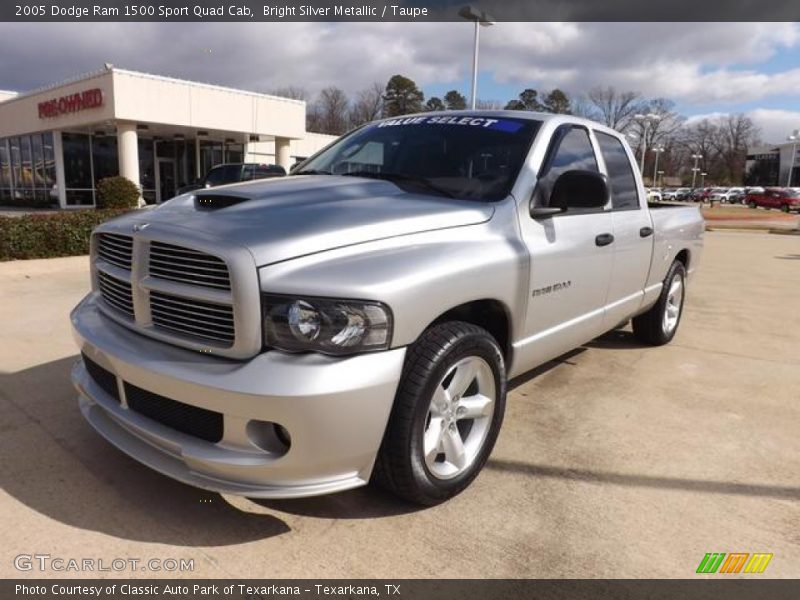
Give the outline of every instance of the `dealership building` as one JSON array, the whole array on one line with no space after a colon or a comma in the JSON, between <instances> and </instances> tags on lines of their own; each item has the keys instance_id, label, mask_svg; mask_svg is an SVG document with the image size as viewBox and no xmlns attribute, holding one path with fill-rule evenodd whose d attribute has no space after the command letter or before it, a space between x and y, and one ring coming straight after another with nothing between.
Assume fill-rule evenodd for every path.
<instances>
[{"instance_id":1,"label":"dealership building","mask_svg":"<svg viewBox=\"0 0 800 600\"><path fill-rule=\"evenodd\" d=\"M747 152L747 159L745 167L745 180L749 185L772 186L786 186L791 182L791 186L800 186L800 144L790 141L776 144L749 148Z\"/></svg>"},{"instance_id":2,"label":"dealership building","mask_svg":"<svg viewBox=\"0 0 800 600\"><path fill-rule=\"evenodd\" d=\"M26 93L0 92L0 205L80 207L93 206L97 181L119 174L138 184L147 203L161 202L175 195L176 188L194 182L216 164L244 162L279 164L286 168L326 146L334 137L305 131L306 106L304 101L120 69L109 65L102 70Z\"/></svg>"}]
</instances>

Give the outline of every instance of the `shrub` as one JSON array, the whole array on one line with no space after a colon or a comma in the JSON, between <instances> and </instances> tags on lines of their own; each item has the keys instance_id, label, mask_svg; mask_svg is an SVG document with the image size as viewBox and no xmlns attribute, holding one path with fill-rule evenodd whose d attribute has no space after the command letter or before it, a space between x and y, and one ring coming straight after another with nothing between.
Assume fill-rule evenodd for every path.
<instances>
[{"instance_id":1,"label":"shrub","mask_svg":"<svg viewBox=\"0 0 800 600\"><path fill-rule=\"evenodd\" d=\"M89 240L92 229L101 223L129 211L122 209L93 210L89 209L39 214L29 214L17 217L11 216L0 216L0 261L19 259L45 258L89 254Z\"/></svg>"},{"instance_id":2,"label":"shrub","mask_svg":"<svg viewBox=\"0 0 800 600\"><path fill-rule=\"evenodd\" d=\"M140 194L139 188L127 178L120 176L114 176L98 180L96 187L96 205L98 209L123 208L136 208L138 205Z\"/></svg>"}]
</instances>

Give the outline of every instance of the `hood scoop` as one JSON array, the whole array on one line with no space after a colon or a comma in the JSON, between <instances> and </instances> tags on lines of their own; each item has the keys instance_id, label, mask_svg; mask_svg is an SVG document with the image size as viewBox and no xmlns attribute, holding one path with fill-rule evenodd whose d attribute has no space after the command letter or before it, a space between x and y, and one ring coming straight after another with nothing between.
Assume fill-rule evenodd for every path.
<instances>
[{"instance_id":1,"label":"hood scoop","mask_svg":"<svg viewBox=\"0 0 800 600\"><path fill-rule=\"evenodd\" d=\"M251 198L228 195L224 195L205 194L201 195L196 195L194 202L196 210L203 211L209 211L221 209L236 205L249 200Z\"/></svg>"}]
</instances>

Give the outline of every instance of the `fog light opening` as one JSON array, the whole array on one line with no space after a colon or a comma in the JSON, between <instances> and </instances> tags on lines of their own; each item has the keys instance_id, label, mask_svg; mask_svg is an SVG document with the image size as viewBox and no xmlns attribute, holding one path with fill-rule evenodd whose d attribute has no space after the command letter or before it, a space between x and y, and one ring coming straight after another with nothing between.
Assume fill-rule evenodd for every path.
<instances>
[{"instance_id":1,"label":"fog light opening","mask_svg":"<svg viewBox=\"0 0 800 600\"><path fill-rule=\"evenodd\" d=\"M288 452L291 446L291 438L287 429L281 425L273 422L252 420L247 423L246 430L247 436L254 445L265 451L278 456L283 456Z\"/></svg>"}]
</instances>

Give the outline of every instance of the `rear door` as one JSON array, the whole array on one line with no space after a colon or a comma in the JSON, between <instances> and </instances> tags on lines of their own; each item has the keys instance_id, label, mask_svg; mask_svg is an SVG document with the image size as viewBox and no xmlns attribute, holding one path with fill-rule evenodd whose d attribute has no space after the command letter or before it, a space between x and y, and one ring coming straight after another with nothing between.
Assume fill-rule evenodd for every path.
<instances>
[{"instance_id":1,"label":"rear door","mask_svg":"<svg viewBox=\"0 0 800 600\"><path fill-rule=\"evenodd\" d=\"M526 369L560 355L586 342L603 332L603 313L613 261L613 245L606 245L604 237L612 233L611 213L603 209L568 208L566 212L543 218L530 218L526 201L521 218L522 237L531 257L527 308L524 338L515 345L517 364ZM599 170L595 149L588 129L577 125L563 125L555 131L539 174L534 196L535 206L547 206L552 186L560 174L572 169Z\"/></svg>"},{"instance_id":2,"label":"rear door","mask_svg":"<svg viewBox=\"0 0 800 600\"><path fill-rule=\"evenodd\" d=\"M600 131L595 131L604 171L607 176L611 200L614 243L613 267L609 286L605 317L606 330L612 328L626 320L637 311L642 302L652 257L654 234L651 217L644 198L640 192L632 158L619 137Z\"/></svg>"}]
</instances>

